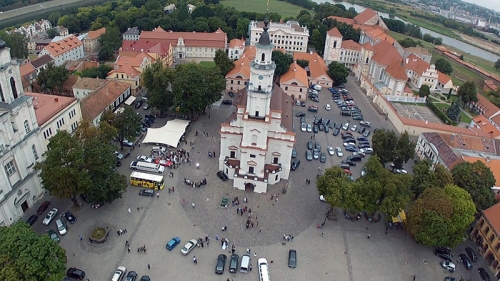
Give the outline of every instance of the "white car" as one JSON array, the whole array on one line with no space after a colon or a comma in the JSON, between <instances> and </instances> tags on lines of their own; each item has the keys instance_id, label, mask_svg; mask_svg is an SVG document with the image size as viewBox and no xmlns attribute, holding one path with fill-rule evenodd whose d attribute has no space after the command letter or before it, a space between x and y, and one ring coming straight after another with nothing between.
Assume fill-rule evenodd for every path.
<instances>
[{"instance_id":1,"label":"white car","mask_svg":"<svg viewBox=\"0 0 500 281\"><path fill-rule=\"evenodd\" d=\"M342 127L343 130L348 130L349 128L349 123L345 123Z\"/></svg>"},{"instance_id":2,"label":"white car","mask_svg":"<svg viewBox=\"0 0 500 281\"><path fill-rule=\"evenodd\" d=\"M456 267L454 263L446 261L443 261L441 264L443 268L444 268L450 272L454 272Z\"/></svg>"},{"instance_id":3,"label":"white car","mask_svg":"<svg viewBox=\"0 0 500 281\"><path fill-rule=\"evenodd\" d=\"M351 131L355 132L357 129L357 125L354 125L351 127Z\"/></svg>"},{"instance_id":4,"label":"white car","mask_svg":"<svg viewBox=\"0 0 500 281\"><path fill-rule=\"evenodd\" d=\"M124 158L123 154L122 154L117 151L115 151L114 154L116 156L117 160L122 160Z\"/></svg>"},{"instance_id":5,"label":"white car","mask_svg":"<svg viewBox=\"0 0 500 281\"><path fill-rule=\"evenodd\" d=\"M369 147L368 148L360 149L360 152L362 152L366 154L373 154L373 149Z\"/></svg>"},{"instance_id":6,"label":"white car","mask_svg":"<svg viewBox=\"0 0 500 281\"><path fill-rule=\"evenodd\" d=\"M362 126L369 127L371 126L371 123L367 121L360 121L360 125Z\"/></svg>"},{"instance_id":7,"label":"white car","mask_svg":"<svg viewBox=\"0 0 500 281\"><path fill-rule=\"evenodd\" d=\"M310 133L311 131L312 133L312 125L311 124L307 124L306 127L306 131Z\"/></svg>"},{"instance_id":8,"label":"white car","mask_svg":"<svg viewBox=\"0 0 500 281\"><path fill-rule=\"evenodd\" d=\"M187 255L196 247L198 243L196 239L192 239L186 243L184 247L180 250L181 254L186 255Z\"/></svg>"},{"instance_id":9,"label":"white car","mask_svg":"<svg viewBox=\"0 0 500 281\"><path fill-rule=\"evenodd\" d=\"M124 146L132 147L134 144L133 142L129 141L126 139L124 139L122 143Z\"/></svg>"},{"instance_id":10,"label":"white car","mask_svg":"<svg viewBox=\"0 0 500 281\"><path fill-rule=\"evenodd\" d=\"M58 210L57 208L53 208L46 216L42 222L45 225L49 225L51 221L55 218L58 212Z\"/></svg>"},{"instance_id":11,"label":"white car","mask_svg":"<svg viewBox=\"0 0 500 281\"><path fill-rule=\"evenodd\" d=\"M407 174L407 171L404 169L397 169L396 172L398 174Z\"/></svg>"},{"instance_id":12,"label":"white car","mask_svg":"<svg viewBox=\"0 0 500 281\"><path fill-rule=\"evenodd\" d=\"M328 146L327 150L329 154L330 155L334 155L335 153L335 151L333 147L332 146Z\"/></svg>"},{"instance_id":13,"label":"white car","mask_svg":"<svg viewBox=\"0 0 500 281\"><path fill-rule=\"evenodd\" d=\"M343 153L340 147L336 147L335 149L338 157L343 157Z\"/></svg>"},{"instance_id":14,"label":"white car","mask_svg":"<svg viewBox=\"0 0 500 281\"><path fill-rule=\"evenodd\" d=\"M331 107L330 104L326 104L325 107L325 109L329 111L330 109L331 111Z\"/></svg>"},{"instance_id":15,"label":"white car","mask_svg":"<svg viewBox=\"0 0 500 281\"><path fill-rule=\"evenodd\" d=\"M347 142L343 143L344 148L345 147L350 146L356 146L356 144L352 142Z\"/></svg>"},{"instance_id":16,"label":"white car","mask_svg":"<svg viewBox=\"0 0 500 281\"><path fill-rule=\"evenodd\" d=\"M302 132L306 132L307 126L305 123L301 123L301 130Z\"/></svg>"},{"instance_id":17,"label":"white car","mask_svg":"<svg viewBox=\"0 0 500 281\"><path fill-rule=\"evenodd\" d=\"M138 162L139 161L151 163L153 162L153 159L151 157L143 156L145 155L141 155L137 157Z\"/></svg>"}]
</instances>

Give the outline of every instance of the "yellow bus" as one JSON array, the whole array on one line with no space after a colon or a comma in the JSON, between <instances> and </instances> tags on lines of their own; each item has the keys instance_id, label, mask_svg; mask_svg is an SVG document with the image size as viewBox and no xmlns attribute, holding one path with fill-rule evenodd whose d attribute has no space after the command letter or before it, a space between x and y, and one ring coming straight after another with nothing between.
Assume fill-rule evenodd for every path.
<instances>
[{"instance_id":1,"label":"yellow bus","mask_svg":"<svg viewBox=\"0 0 500 281\"><path fill-rule=\"evenodd\" d=\"M145 173L137 172L135 172L135 171L131 173L130 178L130 184L137 186L154 189L157 190L162 190L164 187L164 177L160 175L154 175Z\"/></svg>"}]
</instances>

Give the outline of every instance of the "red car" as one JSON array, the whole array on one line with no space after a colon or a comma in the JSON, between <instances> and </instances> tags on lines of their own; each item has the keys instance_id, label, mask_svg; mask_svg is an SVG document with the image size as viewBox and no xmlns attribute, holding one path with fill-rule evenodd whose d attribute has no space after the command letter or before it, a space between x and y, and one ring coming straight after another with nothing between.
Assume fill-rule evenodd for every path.
<instances>
[{"instance_id":1,"label":"red car","mask_svg":"<svg viewBox=\"0 0 500 281\"><path fill-rule=\"evenodd\" d=\"M47 201L43 202L40 206L37 211L37 214L40 215L44 213L48 208L50 205L50 201Z\"/></svg>"}]
</instances>

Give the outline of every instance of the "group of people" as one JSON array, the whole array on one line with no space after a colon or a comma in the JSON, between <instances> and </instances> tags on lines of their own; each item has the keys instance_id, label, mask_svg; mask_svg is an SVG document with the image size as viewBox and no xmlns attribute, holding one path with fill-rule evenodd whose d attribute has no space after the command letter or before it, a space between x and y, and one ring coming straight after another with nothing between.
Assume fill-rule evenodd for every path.
<instances>
[{"instance_id":1,"label":"group of people","mask_svg":"<svg viewBox=\"0 0 500 281\"><path fill-rule=\"evenodd\" d=\"M293 241L294 237L291 235L289 235L283 234L283 240L289 242L289 241Z\"/></svg>"},{"instance_id":2,"label":"group of people","mask_svg":"<svg viewBox=\"0 0 500 281\"><path fill-rule=\"evenodd\" d=\"M192 188L196 187L200 187L207 184L207 181L205 177L202 181L196 182L190 180L186 178L184 178L184 180L185 184L194 187Z\"/></svg>"}]
</instances>

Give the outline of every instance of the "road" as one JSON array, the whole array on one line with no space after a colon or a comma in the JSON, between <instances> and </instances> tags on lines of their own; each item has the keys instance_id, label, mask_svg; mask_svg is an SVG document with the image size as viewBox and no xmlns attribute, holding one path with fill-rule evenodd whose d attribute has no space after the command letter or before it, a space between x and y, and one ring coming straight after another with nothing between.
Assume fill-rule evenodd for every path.
<instances>
[{"instance_id":1,"label":"road","mask_svg":"<svg viewBox=\"0 0 500 281\"><path fill-rule=\"evenodd\" d=\"M311 134L297 131L297 150L302 163L298 170L291 173L290 186L286 194L282 194L280 185L270 187L268 194L256 194L234 189L229 181L223 182L216 177L218 159L208 157L206 152L214 150L218 154L218 131L221 123L231 111L231 106L213 106L209 119L206 114L190 125L186 135L188 141L195 141L194 147L182 145L189 152L194 163L200 163L200 170L189 164L182 164L181 168L173 170L174 177L165 176L166 186L158 198L138 197L139 188L130 186L122 198L94 210L87 204L75 208L66 200L50 199L53 207L58 207L61 212L71 210L78 220L61 239L60 245L67 251L68 267L77 267L85 270L90 280L109 280L114 269L120 264L138 272L139 276L146 274L153 280L195 280L218 281L227 279L247 281L257 279L257 258L266 257L270 263L270 274L273 280L397 281L410 280L412 275L417 274L417 280L441 280L449 274L441 269L431 249L418 245L402 230L390 230L386 235L383 223L369 223L364 218L357 222L345 221L340 214L338 221L328 220L323 228L317 229L317 225L325 221L325 212L329 207L327 203L320 202L314 182L318 167L325 168L340 163L338 156L328 156L327 163L321 165L317 159L311 163L304 159L304 151ZM219 242L214 239L216 235L229 238L230 243L235 245L237 254L241 255L249 248L252 253L253 271L246 274L238 273L233 275L226 272L221 276L214 273L217 255L223 253L230 256L230 252L221 250ZM391 124L376 112L353 83L349 81L346 86L358 106L362 109L365 119L377 127L391 128ZM259 222L258 227L246 229L244 225L247 217L238 215L234 206L224 209L217 207L221 196L247 198L249 203L243 204L252 209L252 220ZM188 239L211 236L210 244L197 248L188 256L182 256L179 251ZM108 227L111 233L107 242L101 245L90 244L87 239L90 232L97 226ZM143 145L136 147L117 170L128 177L130 171L127 162L142 154L148 155L152 145ZM340 138L320 131L316 136L324 151L327 145L341 146ZM331 112L321 108L317 115L330 118L335 122L344 122L349 119L339 115L338 109L335 105ZM298 251L298 267L294 269L287 268L287 255L290 248ZM200 188L193 188L183 184L184 177L197 181L207 177L208 184ZM165 244L174 236L181 237L181 243L172 251L166 251ZM477 275L475 271L466 271L459 265L454 277ZM321 93L321 105L332 100L330 94L325 88ZM40 218L33 227L41 234L49 228L42 226ZM295 236L292 242L283 241L282 234ZM147 246L147 254L137 253L137 247ZM362 163L353 168L353 174L359 176ZM127 229L127 234L120 236L115 234L118 229ZM270 199L270 193L279 193L279 201ZM125 246L127 239L131 244L131 254ZM175 185L175 192L169 194L167 188ZM304 183L307 177L312 180L311 186ZM228 232L221 232L220 228L226 224ZM182 206L181 199L187 199L188 205ZM166 120L161 118L157 126L162 126ZM193 255L198 258L197 266L192 261ZM307 118L309 123L314 114L308 113ZM303 111L303 107L294 107L294 111ZM78 240L79 235L85 237L83 241ZM190 206L191 202L196 204L196 209ZM147 112L140 108L142 116ZM484 259L477 263L485 264ZM50 227L56 228L53 222Z\"/></svg>"}]
</instances>

